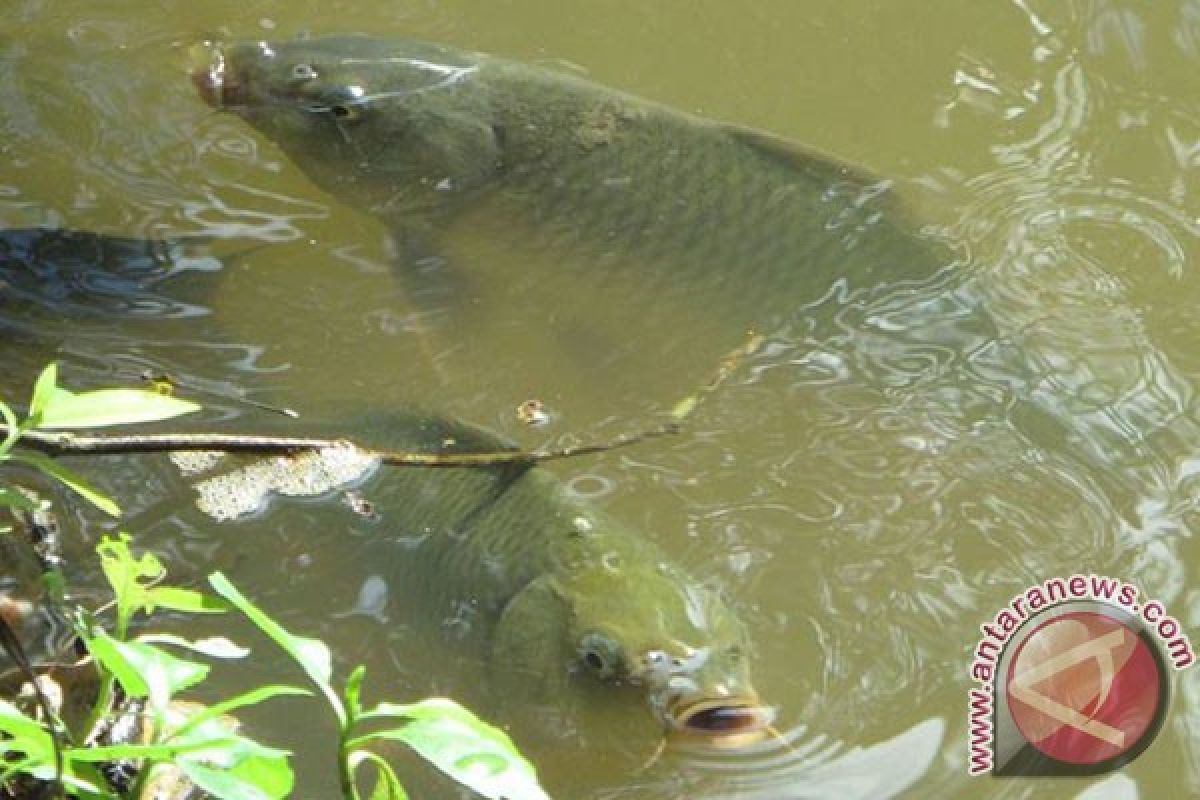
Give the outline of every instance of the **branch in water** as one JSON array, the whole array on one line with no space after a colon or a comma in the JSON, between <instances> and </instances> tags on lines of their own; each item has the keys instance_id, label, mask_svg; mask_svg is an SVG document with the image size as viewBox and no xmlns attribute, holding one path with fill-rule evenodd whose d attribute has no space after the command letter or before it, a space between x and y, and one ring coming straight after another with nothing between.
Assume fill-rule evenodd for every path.
<instances>
[{"instance_id":1,"label":"branch in water","mask_svg":"<svg viewBox=\"0 0 1200 800\"><path fill-rule=\"evenodd\" d=\"M198 432L186 433L100 435L32 430L23 432L19 441L23 445L54 456L63 455L118 454L181 451L216 451L267 454L293 454L299 451L351 447L368 457L380 459L382 463L395 466L442 467L483 467L510 464L531 464L603 452L678 433L683 425L704 399L720 386L744 359L756 352L763 340L761 336L752 335L747 342L727 355L713 375L698 390L675 405L668 421L656 427L619 436L608 442L570 446L551 450L519 450L472 453L428 453L384 450L366 447L345 439ZM0 436L9 433L8 425L0 421Z\"/></svg>"},{"instance_id":2,"label":"branch in water","mask_svg":"<svg viewBox=\"0 0 1200 800\"><path fill-rule=\"evenodd\" d=\"M677 433L680 428L679 422L669 422L658 427L621 436L609 442L580 445L551 450L518 450L472 453L428 453L384 450L366 447L345 439L337 439L198 432L191 433L107 435L86 435L64 432L27 431L21 435L20 444L50 455L85 455L191 451L215 451L266 454L292 454L299 451L351 447L368 457L378 458L385 464L397 466L444 467L482 467L506 464L530 464L601 452L631 445L650 439ZM7 426L0 422L0 436L8 431Z\"/></svg>"}]
</instances>

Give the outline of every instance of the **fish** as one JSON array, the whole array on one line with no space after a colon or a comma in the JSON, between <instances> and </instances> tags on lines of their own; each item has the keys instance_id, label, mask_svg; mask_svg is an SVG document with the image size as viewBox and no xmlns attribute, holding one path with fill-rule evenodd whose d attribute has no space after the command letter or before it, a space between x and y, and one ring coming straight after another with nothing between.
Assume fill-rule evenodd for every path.
<instances>
[{"instance_id":1,"label":"fish","mask_svg":"<svg viewBox=\"0 0 1200 800\"><path fill-rule=\"evenodd\" d=\"M0 229L0 308L18 304L63 315L85 316L116 315L135 317L200 315L204 311L156 291L160 284L187 272L214 272L221 269L222 261L204 252L212 237L193 235L158 239L112 235L83 230L44 227Z\"/></svg>"},{"instance_id":2,"label":"fish","mask_svg":"<svg viewBox=\"0 0 1200 800\"><path fill-rule=\"evenodd\" d=\"M661 342L661 351L724 353L745 330L771 330L802 313L812 315L854 292L931 278L953 261L941 244L923 235L889 181L842 160L763 131L698 117L561 71L433 43L356 35L209 45L197 47L191 76L203 99L214 108L237 115L275 144L319 187L340 202L374 215L393 233L401 274L414 282L411 294L435 304L476 298L490 282L503 282L517 313L549 327L567 320L605 317L620 337ZM717 317L728 321L719 344L699 346L696 340ZM491 257L460 259L454 249L479 241ZM522 266L494 276L500 256ZM607 341L597 354L619 349L620 342Z\"/></svg>"},{"instance_id":3,"label":"fish","mask_svg":"<svg viewBox=\"0 0 1200 800\"><path fill-rule=\"evenodd\" d=\"M413 601L404 603L412 623L429 622L453 645L469 651L472 645L446 633L443 623L470 609L471 642L481 642L494 696L550 706L582 691L621 692L635 701L640 696L668 739L725 748L740 747L767 736L776 711L761 701L751 678L752 647L745 626L721 592L694 578L671 560L646 531L637 530L572 495L549 469L524 463L483 467L394 467L375 472L360 490L369 503L371 517L403 551L388 570L387 582ZM192 483L210 517L226 521L247 513L246 497L257 510L279 486L306 487L307 493L323 495L368 473L364 463L350 471L329 469L309 458L294 457L229 469L228 461ZM413 452L448 453L502 452L513 447L494 433L452 418L408 410L375 413L364 425L378 429L390 448ZM269 476L258 466L269 462Z\"/></svg>"}]
</instances>

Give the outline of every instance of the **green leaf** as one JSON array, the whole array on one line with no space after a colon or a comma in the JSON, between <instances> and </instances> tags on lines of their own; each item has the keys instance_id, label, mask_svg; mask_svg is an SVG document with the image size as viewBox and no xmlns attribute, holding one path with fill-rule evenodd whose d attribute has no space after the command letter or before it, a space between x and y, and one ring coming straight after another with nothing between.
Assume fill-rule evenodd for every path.
<instances>
[{"instance_id":1,"label":"green leaf","mask_svg":"<svg viewBox=\"0 0 1200 800\"><path fill-rule=\"evenodd\" d=\"M197 761L179 760L178 766L195 785L212 796L224 800L278 800L290 794L294 784L294 774L285 757L268 758L261 756L252 756L241 760L230 769L215 768Z\"/></svg>"},{"instance_id":2,"label":"green leaf","mask_svg":"<svg viewBox=\"0 0 1200 800\"><path fill-rule=\"evenodd\" d=\"M236 735L228 734L219 738L211 738L192 742L152 744L123 744L74 748L64 750L64 755L76 762L101 763L119 760L179 760L184 757L194 755L203 758L216 758L225 753L236 749L238 743Z\"/></svg>"},{"instance_id":3,"label":"green leaf","mask_svg":"<svg viewBox=\"0 0 1200 800\"><path fill-rule=\"evenodd\" d=\"M31 499L19 491L6 487L0 487L0 506L15 508L21 511L27 511L31 512L39 509L41 504Z\"/></svg>"},{"instance_id":4,"label":"green leaf","mask_svg":"<svg viewBox=\"0 0 1200 800\"><path fill-rule=\"evenodd\" d=\"M16 748L9 748L5 750L6 761L0 762L0 785L6 785L13 777L23 774L28 774L38 778L40 769L44 769L44 765L28 758L22 759L17 759L16 754L22 751ZM53 780L53 768L50 767L51 774L46 776L46 780Z\"/></svg>"},{"instance_id":5,"label":"green leaf","mask_svg":"<svg viewBox=\"0 0 1200 800\"><path fill-rule=\"evenodd\" d=\"M343 694L348 712L351 720L355 720L362 711L361 702L361 692L366 670L364 665L359 665L348 676Z\"/></svg>"},{"instance_id":6,"label":"green leaf","mask_svg":"<svg viewBox=\"0 0 1200 800\"><path fill-rule=\"evenodd\" d=\"M119 682L127 694L133 697L146 697L149 693L149 687L136 668L124 658L124 653L113 646L114 640L100 633L95 636L87 636L84 640L88 651L100 666L104 670Z\"/></svg>"},{"instance_id":7,"label":"green leaf","mask_svg":"<svg viewBox=\"0 0 1200 800\"><path fill-rule=\"evenodd\" d=\"M109 800L113 797L111 793L100 788L107 785L90 765L65 760L63 773L60 777L64 786L77 790L68 796L82 800ZM54 781L56 769L52 756L50 762L43 762L31 758L0 761L0 784L6 784L14 775L25 774L41 781ZM6 741L4 754L9 757L22 750L10 741Z\"/></svg>"},{"instance_id":8,"label":"green leaf","mask_svg":"<svg viewBox=\"0 0 1200 800\"><path fill-rule=\"evenodd\" d=\"M296 695L311 696L311 692L302 688L280 685L269 685L252 690L208 707L188 719L177 731L175 736L183 736L189 734L191 730L205 723L222 715L227 714L239 708L258 704L268 699L279 696L292 696Z\"/></svg>"},{"instance_id":9,"label":"green leaf","mask_svg":"<svg viewBox=\"0 0 1200 800\"><path fill-rule=\"evenodd\" d=\"M105 536L95 549L100 558L102 570L115 595L117 604L117 637L124 637L129 622L136 610L144 610L153 605L148 596L154 582L161 580L165 573L165 569L157 557L149 553L136 558L129 547L130 536L122 532L117 538Z\"/></svg>"},{"instance_id":10,"label":"green leaf","mask_svg":"<svg viewBox=\"0 0 1200 800\"><path fill-rule=\"evenodd\" d=\"M285 751L264 746L245 737L235 734L223 742L221 749L204 752L193 752L176 759L177 766L200 787L215 797L239 800L246 798L264 798L271 800L287 796L293 787L294 777L287 759L289 754ZM203 739L223 734L228 735L237 723L214 707L202 711L185 722L177 735L183 742L196 737Z\"/></svg>"},{"instance_id":11,"label":"green leaf","mask_svg":"<svg viewBox=\"0 0 1200 800\"><path fill-rule=\"evenodd\" d=\"M332 658L328 648L321 640L295 636L253 604L233 586L223 574L218 572L210 575L208 579L214 590L245 614L252 622L295 660L324 694L338 719L341 728L346 725L346 714L340 700L331 685L332 667Z\"/></svg>"},{"instance_id":12,"label":"green leaf","mask_svg":"<svg viewBox=\"0 0 1200 800\"><path fill-rule=\"evenodd\" d=\"M152 391L137 389L100 389L76 394L60 387L52 392L43 407L38 427L42 429L82 429L165 420L200 410L201 406L195 403Z\"/></svg>"},{"instance_id":13,"label":"green leaf","mask_svg":"<svg viewBox=\"0 0 1200 800\"><path fill-rule=\"evenodd\" d=\"M407 800L407 795L390 765L386 761L375 754L365 750L358 750L349 754L349 762L352 774L357 774L358 768L364 763L370 762L376 769L377 779L369 800Z\"/></svg>"},{"instance_id":14,"label":"green leaf","mask_svg":"<svg viewBox=\"0 0 1200 800\"><path fill-rule=\"evenodd\" d=\"M211 669L207 665L178 658L157 647L137 642L122 642L99 631L87 641L88 650L101 665L115 676L128 695L135 697L147 697L151 707L162 715L173 695L202 681Z\"/></svg>"},{"instance_id":15,"label":"green leaf","mask_svg":"<svg viewBox=\"0 0 1200 800\"><path fill-rule=\"evenodd\" d=\"M171 732L164 738L169 739L172 746L189 746L189 756L217 766L230 767L242 759L252 756L282 758L289 755L288 751L263 745L236 732L238 724L235 719L222 713L218 707L205 708L189 715L187 711L181 711L178 704L170 707L165 717L164 728ZM219 747L206 749L193 747L194 744L202 745L219 741Z\"/></svg>"},{"instance_id":16,"label":"green leaf","mask_svg":"<svg viewBox=\"0 0 1200 800\"><path fill-rule=\"evenodd\" d=\"M29 407L28 413L34 428L38 425L41 417L51 397L57 389L57 365L53 362L46 366L36 381Z\"/></svg>"},{"instance_id":17,"label":"green leaf","mask_svg":"<svg viewBox=\"0 0 1200 800\"><path fill-rule=\"evenodd\" d=\"M2 752L4 756L0 761L0 784L4 784L12 775L25 774L44 781L53 780L56 770L53 739L48 730L38 722L26 716L10 702L0 700L0 736L3 740ZM65 785L81 790L82 796L101 795L92 769L86 765L74 764L64 751L64 758L62 779ZM84 775L90 776L91 780L85 779Z\"/></svg>"},{"instance_id":18,"label":"green leaf","mask_svg":"<svg viewBox=\"0 0 1200 800\"><path fill-rule=\"evenodd\" d=\"M0 699L0 732L5 735L5 749L25 753L35 760L48 759L53 766L53 740L50 734L41 723L27 716L12 704Z\"/></svg>"},{"instance_id":19,"label":"green leaf","mask_svg":"<svg viewBox=\"0 0 1200 800\"><path fill-rule=\"evenodd\" d=\"M6 427L6 431L4 439L0 443L0 461L5 458L20 435L21 429L18 421L13 411L7 404L0 402L0 419L2 419Z\"/></svg>"},{"instance_id":20,"label":"green leaf","mask_svg":"<svg viewBox=\"0 0 1200 800\"><path fill-rule=\"evenodd\" d=\"M187 589L172 587L151 588L145 592L146 600L145 611L150 614L157 607L193 613L223 613L229 610L230 606L222 600L203 593Z\"/></svg>"},{"instance_id":21,"label":"green leaf","mask_svg":"<svg viewBox=\"0 0 1200 800\"><path fill-rule=\"evenodd\" d=\"M246 657L251 651L247 648L243 647L224 637L211 637L195 640L191 640L171 634L159 633L150 633L137 636L136 641L148 644L164 644L177 646L215 658L230 659L237 659Z\"/></svg>"},{"instance_id":22,"label":"green leaf","mask_svg":"<svg viewBox=\"0 0 1200 800\"><path fill-rule=\"evenodd\" d=\"M114 517L120 516L121 512L119 506L111 499L92 487L81 478L44 454L33 452L20 452L9 455L14 460L21 461L31 465L50 475L79 494L102 511Z\"/></svg>"},{"instance_id":23,"label":"green leaf","mask_svg":"<svg viewBox=\"0 0 1200 800\"><path fill-rule=\"evenodd\" d=\"M349 742L348 747L355 749L373 739L386 739L402 741L447 775L490 800L547 800L548 796L538 783L535 769L517 750L505 733L481 720L465 708L447 698L429 698L417 703L404 705L380 704L359 719L399 718L405 720L399 726L366 734Z\"/></svg>"}]
</instances>

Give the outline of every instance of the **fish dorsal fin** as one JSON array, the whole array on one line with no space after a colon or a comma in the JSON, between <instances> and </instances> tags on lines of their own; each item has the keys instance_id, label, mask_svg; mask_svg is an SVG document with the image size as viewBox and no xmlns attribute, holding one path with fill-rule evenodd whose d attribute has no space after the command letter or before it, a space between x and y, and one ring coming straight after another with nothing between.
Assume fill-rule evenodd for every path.
<instances>
[{"instance_id":1,"label":"fish dorsal fin","mask_svg":"<svg viewBox=\"0 0 1200 800\"><path fill-rule=\"evenodd\" d=\"M732 124L723 123L719 126L730 137L764 157L797 171L804 173L825 184L848 183L865 189L877 188L881 191L890 186L890 182L873 174L865 168L848 163L821 151L766 131Z\"/></svg>"},{"instance_id":2,"label":"fish dorsal fin","mask_svg":"<svg viewBox=\"0 0 1200 800\"><path fill-rule=\"evenodd\" d=\"M454 417L416 406L399 409L376 410L357 414L350 438L370 446L418 452L450 454L501 452L519 449L516 443L488 429ZM346 436L346 427L330 424L330 435Z\"/></svg>"}]
</instances>

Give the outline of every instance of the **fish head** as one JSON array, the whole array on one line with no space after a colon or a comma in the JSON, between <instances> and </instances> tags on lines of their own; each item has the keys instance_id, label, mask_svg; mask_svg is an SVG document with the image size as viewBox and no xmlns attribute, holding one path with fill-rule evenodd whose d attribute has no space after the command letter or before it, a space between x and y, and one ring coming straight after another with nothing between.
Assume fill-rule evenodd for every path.
<instances>
[{"instance_id":1,"label":"fish head","mask_svg":"<svg viewBox=\"0 0 1200 800\"><path fill-rule=\"evenodd\" d=\"M476 80L481 56L434 44L357 35L284 41L262 41L223 45L209 43L194 49L192 78L204 100L217 109L236 113L281 147L319 186L347 201L381 214L413 204L415 198L453 194L482 184L500 165L500 133L489 122L486 91Z\"/></svg>"},{"instance_id":2,"label":"fish head","mask_svg":"<svg viewBox=\"0 0 1200 800\"><path fill-rule=\"evenodd\" d=\"M578 653L578 670L604 682L630 684L643 690L651 708L671 735L686 737L721 747L739 746L763 738L773 720L774 710L761 704L750 680L749 645L745 629L720 594L698 583L668 563L616 565L613 559L602 559L602 566L580 572L562 586L571 619L569 638Z\"/></svg>"}]
</instances>

